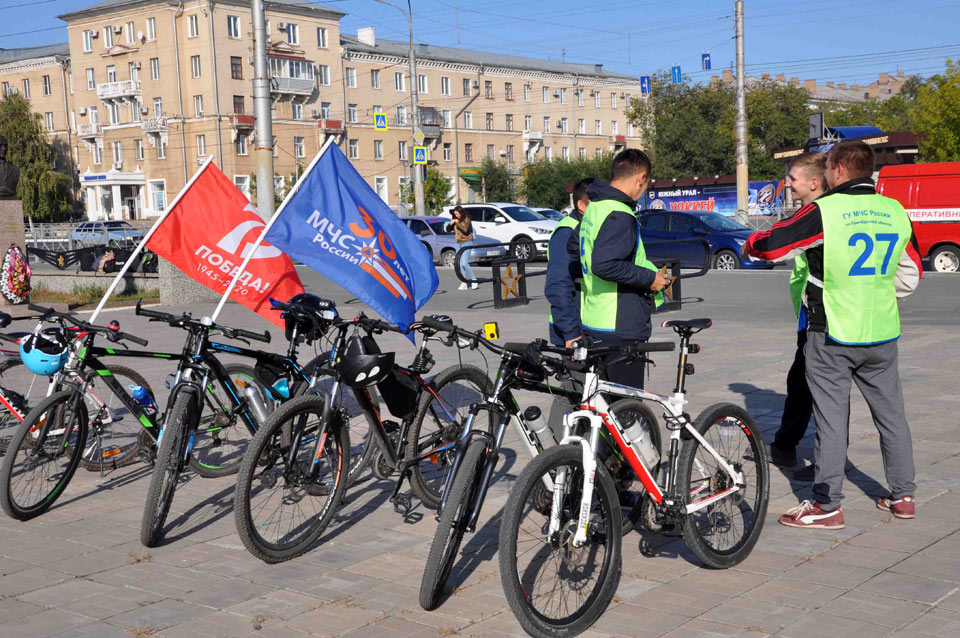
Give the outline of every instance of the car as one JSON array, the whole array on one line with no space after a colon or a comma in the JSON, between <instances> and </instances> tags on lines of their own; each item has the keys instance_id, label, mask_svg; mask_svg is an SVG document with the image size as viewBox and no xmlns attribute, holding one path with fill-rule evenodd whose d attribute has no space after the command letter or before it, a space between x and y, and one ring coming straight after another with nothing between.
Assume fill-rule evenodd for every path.
<instances>
[{"instance_id":1,"label":"car","mask_svg":"<svg viewBox=\"0 0 960 638\"><path fill-rule=\"evenodd\" d=\"M638 215L641 237L644 243L648 259L655 262L679 259L683 268L701 268L705 257L702 244L698 242L646 246L656 241L691 239L706 239L710 249L710 266L719 270L754 269L768 269L774 267L772 262L744 260L741 255L741 249L746 240L754 231L729 217L713 212L688 212L653 210L645 210Z\"/></svg>"},{"instance_id":2,"label":"car","mask_svg":"<svg viewBox=\"0 0 960 638\"><path fill-rule=\"evenodd\" d=\"M549 220L560 222L566 215L563 213L554 209L546 208L533 208L534 211L538 213L545 218Z\"/></svg>"},{"instance_id":3,"label":"car","mask_svg":"<svg viewBox=\"0 0 960 638\"><path fill-rule=\"evenodd\" d=\"M401 218L404 224L420 237L423 244L430 252L435 263L452 269L459 245L456 241L453 230L446 230L445 226L449 223L449 219L433 216L414 216ZM471 261L483 261L504 257L507 253L507 248L503 246L492 246L488 248L476 247L471 255ZM499 242L491 237L474 234L474 243L478 245L485 244L495 244Z\"/></svg>"},{"instance_id":4,"label":"car","mask_svg":"<svg viewBox=\"0 0 960 638\"><path fill-rule=\"evenodd\" d=\"M122 248L131 248L143 239L144 233L126 221L97 221L80 223L70 234L70 239L85 246L106 245Z\"/></svg>"},{"instance_id":5,"label":"car","mask_svg":"<svg viewBox=\"0 0 960 638\"><path fill-rule=\"evenodd\" d=\"M550 237L559 222L546 219L529 207L514 203L494 202L496 203L462 204L463 210L469 214L476 231L493 238L498 242L510 245L511 256L524 261L532 260L540 254L545 254ZM453 206L447 206L439 216L450 219Z\"/></svg>"}]
</instances>

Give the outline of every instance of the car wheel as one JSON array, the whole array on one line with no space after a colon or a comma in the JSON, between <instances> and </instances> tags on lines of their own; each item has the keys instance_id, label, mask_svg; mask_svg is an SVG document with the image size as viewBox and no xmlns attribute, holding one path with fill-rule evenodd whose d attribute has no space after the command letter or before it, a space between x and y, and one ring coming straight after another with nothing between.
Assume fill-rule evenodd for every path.
<instances>
[{"instance_id":1,"label":"car wheel","mask_svg":"<svg viewBox=\"0 0 960 638\"><path fill-rule=\"evenodd\" d=\"M511 243L511 252L514 258L524 261L530 261L534 257L536 250L534 242L530 238L521 236L522 237L515 238Z\"/></svg>"},{"instance_id":2,"label":"car wheel","mask_svg":"<svg viewBox=\"0 0 960 638\"><path fill-rule=\"evenodd\" d=\"M953 273L960 272L960 248L948 245L937 247L931 254L930 262L933 269L937 272L946 272Z\"/></svg>"},{"instance_id":3,"label":"car wheel","mask_svg":"<svg viewBox=\"0 0 960 638\"><path fill-rule=\"evenodd\" d=\"M454 268L455 265L456 251L448 249L443 251L441 255L441 265L446 268Z\"/></svg>"},{"instance_id":4,"label":"car wheel","mask_svg":"<svg viewBox=\"0 0 960 638\"><path fill-rule=\"evenodd\" d=\"M739 258L736 253L728 250L720 250L715 255L713 261L713 268L719 270L735 270L740 267Z\"/></svg>"}]
</instances>

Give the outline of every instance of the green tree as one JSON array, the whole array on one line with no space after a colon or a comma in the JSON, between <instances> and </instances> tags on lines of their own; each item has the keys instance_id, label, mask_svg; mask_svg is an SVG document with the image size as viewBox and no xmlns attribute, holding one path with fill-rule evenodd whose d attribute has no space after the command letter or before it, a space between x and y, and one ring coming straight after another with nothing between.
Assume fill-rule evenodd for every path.
<instances>
[{"instance_id":1,"label":"green tree","mask_svg":"<svg viewBox=\"0 0 960 638\"><path fill-rule=\"evenodd\" d=\"M446 206L450 205L453 199L450 195L450 183L439 170L428 168L424 184L424 201L426 211L436 214L440 212ZM406 198L407 204L415 204L415 194L411 188Z\"/></svg>"},{"instance_id":2,"label":"green tree","mask_svg":"<svg viewBox=\"0 0 960 638\"><path fill-rule=\"evenodd\" d=\"M22 201L24 215L39 221L63 221L74 208L71 177L55 170L55 153L44 131L40 115L31 111L30 102L18 93L10 93L0 101L0 133L9 141L7 160L19 167L20 173L17 194Z\"/></svg>"},{"instance_id":3,"label":"green tree","mask_svg":"<svg viewBox=\"0 0 960 638\"><path fill-rule=\"evenodd\" d=\"M960 161L960 61L948 60L945 72L932 77L916 89L915 115L916 129L927 134L920 140L919 147L920 160L926 162Z\"/></svg>"},{"instance_id":4,"label":"green tree","mask_svg":"<svg viewBox=\"0 0 960 638\"><path fill-rule=\"evenodd\" d=\"M497 162L488 158L482 161L483 178L485 183L486 201L514 202L517 197L517 186L513 177L509 172L505 162Z\"/></svg>"},{"instance_id":5,"label":"green tree","mask_svg":"<svg viewBox=\"0 0 960 638\"><path fill-rule=\"evenodd\" d=\"M527 166L523 183L523 195L529 205L559 210L569 205L570 197L566 190L566 185L587 177L595 177L605 181L609 181L613 155L609 153L594 158L566 161L562 159L554 159L550 160L543 158Z\"/></svg>"},{"instance_id":6,"label":"green tree","mask_svg":"<svg viewBox=\"0 0 960 638\"><path fill-rule=\"evenodd\" d=\"M274 204L274 210L276 210L304 172L304 168L301 164L297 163L294 172L287 176L282 185L278 184L276 180L282 176L275 173ZM251 173L249 177L249 186L251 202L256 206L257 200L257 174Z\"/></svg>"}]
</instances>

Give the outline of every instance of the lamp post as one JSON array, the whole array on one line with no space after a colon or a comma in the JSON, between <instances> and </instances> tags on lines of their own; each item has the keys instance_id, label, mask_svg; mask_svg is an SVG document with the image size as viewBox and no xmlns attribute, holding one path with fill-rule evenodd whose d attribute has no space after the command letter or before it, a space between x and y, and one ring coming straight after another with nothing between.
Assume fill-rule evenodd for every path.
<instances>
[{"instance_id":1,"label":"lamp post","mask_svg":"<svg viewBox=\"0 0 960 638\"><path fill-rule=\"evenodd\" d=\"M456 173L455 177L456 191L456 203L461 204L460 191L460 167L459 144L458 137L459 129L458 124L459 118L479 96L479 84L477 83L474 94L471 98L457 113L454 117L455 140L456 162Z\"/></svg>"}]
</instances>

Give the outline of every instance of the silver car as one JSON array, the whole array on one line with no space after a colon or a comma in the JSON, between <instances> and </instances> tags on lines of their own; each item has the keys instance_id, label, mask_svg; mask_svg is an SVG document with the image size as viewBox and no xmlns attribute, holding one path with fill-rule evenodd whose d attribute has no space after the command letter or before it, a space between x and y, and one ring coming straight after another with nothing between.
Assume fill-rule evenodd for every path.
<instances>
[{"instance_id":1,"label":"silver car","mask_svg":"<svg viewBox=\"0 0 960 638\"><path fill-rule=\"evenodd\" d=\"M453 267L456 253L459 248L453 230L445 231L445 225L449 223L451 219L438 217L422 216L400 218L404 223L417 235L430 252L435 263L449 268ZM479 247L474 248L471 258L471 262L487 261L505 256L507 252L507 248L503 246L496 246L485 248L480 245L498 243L496 239L474 234L474 244Z\"/></svg>"}]
</instances>

